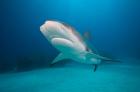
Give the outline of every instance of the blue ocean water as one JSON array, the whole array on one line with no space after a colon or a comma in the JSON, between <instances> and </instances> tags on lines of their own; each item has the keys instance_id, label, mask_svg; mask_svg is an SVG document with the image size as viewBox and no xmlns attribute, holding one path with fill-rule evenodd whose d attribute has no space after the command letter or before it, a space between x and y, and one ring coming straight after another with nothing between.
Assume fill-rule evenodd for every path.
<instances>
[{"instance_id":1,"label":"blue ocean water","mask_svg":"<svg viewBox=\"0 0 140 92\"><path fill-rule=\"evenodd\" d=\"M140 1L138 0L10 0L1 0L0 3L0 92L60 92L83 92L87 91L96 92L139 92L140 78L140 14L139 7ZM47 20L56 20L65 22L73 27L82 35L86 32L89 32L91 36L89 42L98 50L99 54L106 56L113 57L121 60L121 63L113 63L109 64L105 63L101 64L96 72L93 72L93 66L80 64L69 60L68 62L64 61L60 62L53 67L49 67L50 62L56 57L59 53L45 38L41 33L39 27Z\"/></svg>"}]
</instances>

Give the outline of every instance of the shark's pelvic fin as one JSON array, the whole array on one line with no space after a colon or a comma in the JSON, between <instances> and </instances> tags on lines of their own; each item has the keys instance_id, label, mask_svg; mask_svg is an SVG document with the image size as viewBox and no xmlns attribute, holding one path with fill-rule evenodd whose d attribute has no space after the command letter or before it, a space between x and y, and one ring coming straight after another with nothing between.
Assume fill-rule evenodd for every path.
<instances>
[{"instance_id":1,"label":"shark's pelvic fin","mask_svg":"<svg viewBox=\"0 0 140 92\"><path fill-rule=\"evenodd\" d=\"M50 63L53 64L60 61L64 59L67 59L66 55L65 55L62 53L61 53Z\"/></svg>"}]
</instances>

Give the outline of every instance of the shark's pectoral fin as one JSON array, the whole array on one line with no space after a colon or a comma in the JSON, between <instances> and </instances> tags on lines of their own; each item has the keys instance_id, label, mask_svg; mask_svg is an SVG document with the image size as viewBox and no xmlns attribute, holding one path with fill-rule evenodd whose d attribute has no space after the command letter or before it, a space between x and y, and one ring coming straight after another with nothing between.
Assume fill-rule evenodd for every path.
<instances>
[{"instance_id":1,"label":"shark's pectoral fin","mask_svg":"<svg viewBox=\"0 0 140 92\"><path fill-rule=\"evenodd\" d=\"M62 53L61 53L50 63L53 64L62 60L67 59L67 56Z\"/></svg>"}]
</instances>

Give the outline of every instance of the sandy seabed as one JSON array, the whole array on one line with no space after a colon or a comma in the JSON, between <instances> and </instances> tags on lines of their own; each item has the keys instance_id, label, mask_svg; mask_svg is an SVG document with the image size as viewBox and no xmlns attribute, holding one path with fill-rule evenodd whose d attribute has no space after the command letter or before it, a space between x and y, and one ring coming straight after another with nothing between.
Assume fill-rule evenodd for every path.
<instances>
[{"instance_id":1,"label":"sandy seabed","mask_svg":"<svg viewBox=\"0 0 140 92\"><path fill-rule=\"evenodd\" d=\"M122 63L124 64L121 63L117 64L110 64L100 65L97 71L95 73L93 70L93 66L77 65L71 66L73 65L61 67L53 67L42 69L35 70L23 72L14 73L0 74L0 92L140 92L140 64L134 64L128 63L130 64Z\"/></svg>"}]
</instances>

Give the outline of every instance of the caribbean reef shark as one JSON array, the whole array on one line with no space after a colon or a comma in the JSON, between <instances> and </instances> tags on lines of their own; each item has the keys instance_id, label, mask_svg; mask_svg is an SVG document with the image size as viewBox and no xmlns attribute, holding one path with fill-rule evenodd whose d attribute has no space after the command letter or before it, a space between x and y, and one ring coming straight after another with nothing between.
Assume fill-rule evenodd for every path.
<instances>
[{"instance_id":1,"label":"caribbean reef shark","mask_svg":"<svg viewBox=\"0 0 140 92\"><path fill-rule=\"evenodd\" d=\"M95 66L94 70L95 72L98 66L101 62L103 60L112 60L106 57L104 57L94 53L88 45L80 34L73 28L67 24L62 22L54 21L46 21L42 26L41 24L40 30L47 39L56 49L60 51L60 54L53 60L51 64L53 64L64 59L70 59L78 62L87 64L91 64Z\"/></svg>"}]
</instances>

